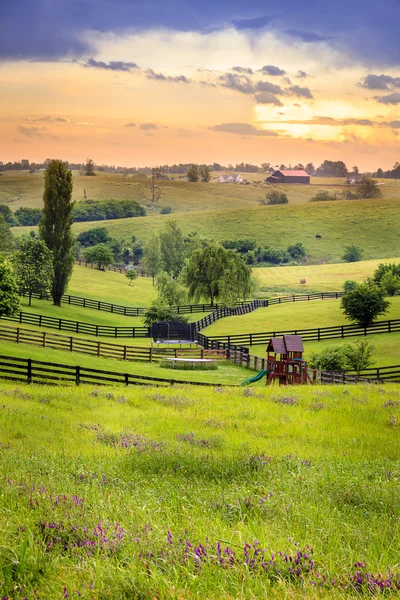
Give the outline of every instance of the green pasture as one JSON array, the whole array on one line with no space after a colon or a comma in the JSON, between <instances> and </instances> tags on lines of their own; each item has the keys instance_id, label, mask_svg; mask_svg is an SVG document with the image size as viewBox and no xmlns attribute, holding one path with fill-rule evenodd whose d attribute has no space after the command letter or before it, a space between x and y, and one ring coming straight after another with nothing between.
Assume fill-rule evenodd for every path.
<instances>
[{"instance_id":1,"label":"green pasture","mask_svg":"<svg viewBox=\"0 0 400 600\"><path fill-rule=\"evenodd\" d=\"M346 280L354 280L361 283L367 278L372 276L382 259L347 263L291 266L285 266L253 269L253 272L262 290L268 295L279 294L284 295L292 293L305 294L310 292L333 291L343 291L343 285ZM384 262L399 263L400 258L386 258ZM300 284L300 279L306 279L306 284Z\"/></svg>"},{"instance_id":2,"label":"green pasture","mask_svg":"<svg viewBox=\"0 0 400 600\"><path fill-rule=\"evenodd\" d=\"M245 315L228 317L217 321L202 331L207 336L262 332L326 327L351 323L346 318L340 307L341 301L337 300L316 300L300 302L279 304L257 309L251 313ZM389 298L391 305L389 311L376 320L400 319L400 296Z\"/></svg>"},{"instance_id":3,"label":"green pasture","mask_svg":"<svg viewBox=\"0 0 400 600\"><path fill-rule=\"evenodd\" d=\"M249 376L249 371L245 368L239 367L228 361L222 361L218 363L218 369L213 371L187 370L173 370L169 368L164 368L157 362L152 363L139 361L127 361L97 357L79 353L24 345L0 340L0 355L24 358L29 358L40 361L70 365L109 371L162 378L173 380L193 381L229 385L238 385ZM138 340L137 346L143 346L142 341Z\"/></svg>"},{"instance_id":4,"label":"green pasture","mask_svg":"<svg viewBox=\"0 0 400 600\"><path fill-rule=\"evenodd\" d=\"M216 598L252 600L256 598L317 600L337 598L374 597L363 573L371 573L370 582L392 569L397 578L400 537L399 438L400 400L398 386L359 386L235 389L203 389L180 386L171 389L141 388L50 387L2 382L0 386L0 526L2 534L0 553L0 587L2 595L17 600L36 597L45 600L70 598L131 600ZM355 588L357 570L361 573L361 587Z\"/></svg>"}]
</instances>

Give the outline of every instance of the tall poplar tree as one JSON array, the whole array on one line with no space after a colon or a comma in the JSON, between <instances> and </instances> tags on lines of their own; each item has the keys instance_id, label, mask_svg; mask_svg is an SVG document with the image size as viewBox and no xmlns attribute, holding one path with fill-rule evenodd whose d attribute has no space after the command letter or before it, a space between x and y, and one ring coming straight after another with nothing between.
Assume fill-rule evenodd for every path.
<instances>
[{"instance_id":1,"label":"tall poplar tree","mask_svg":"<svg viewBox=\"0 0 400 600\"><path fill-rule=\"evenodd\" d=\"M73 221L72 208L73 210L72 192L73 186L72 173L68 168L66 163L60 160L52 160L47 167L45 175L44 205L41 223L39 227L41 237L53 254L51 293L55 305L60 307L62 297L66 290L68 282L71 276L74 260L73 248L74 244L71 227Z\"/></svg>"}]
</instances>

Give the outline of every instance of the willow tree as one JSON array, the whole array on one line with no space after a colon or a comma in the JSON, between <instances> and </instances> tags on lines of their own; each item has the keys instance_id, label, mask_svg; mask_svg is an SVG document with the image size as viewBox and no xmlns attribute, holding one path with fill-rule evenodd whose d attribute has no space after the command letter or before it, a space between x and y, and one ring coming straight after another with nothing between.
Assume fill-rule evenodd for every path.
<instances>
[{"instance_id":1,"label":"willow tree","mask_svg":"<svg viewBox=\"0 0 400 600\"><path fill-rule=\"evenodd\" d=\"M72 173L68 168L66 163L60 160L52 160L47 167L45 174L44 206L40 226L40 235L53 255L51 285L51 294L55 305L60 307L62 297L66 290L72 271L74 260L74 255L73 251L74 243L71 227L73 220L72 211L73 207L72 194L73 185L72 180Z\"/></svg>"}]
</instances>

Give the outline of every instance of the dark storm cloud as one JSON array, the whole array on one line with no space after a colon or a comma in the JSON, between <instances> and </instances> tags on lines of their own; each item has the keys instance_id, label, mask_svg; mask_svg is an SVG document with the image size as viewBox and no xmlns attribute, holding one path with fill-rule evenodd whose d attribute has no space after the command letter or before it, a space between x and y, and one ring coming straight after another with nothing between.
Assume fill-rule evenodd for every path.
<instances>
[{"instance_id":1,"label":"dark storm cloud","mask_svg":"<svg viewBox=\"0 0 400 600\"><path fill-rule=\"evenodd\" d=\"M259 69L261 73L272 76L282 76L286 74L286 71L276 66L270 65L266 65Z\"/></svg>"},{"instance_id":2,"label":"dark storm cloud","mask_svg":"<svg viewBox=\"0 0 400 600\"><path fill-rule=\"evenodd\" d=\"M229 133L238 135L251 136L261 136L276 137L280 134L274 131L260 130L250 124L244 123L226 123L213 126L208 128L209 130L217 132Z\"/></svg>"}]
</instances>

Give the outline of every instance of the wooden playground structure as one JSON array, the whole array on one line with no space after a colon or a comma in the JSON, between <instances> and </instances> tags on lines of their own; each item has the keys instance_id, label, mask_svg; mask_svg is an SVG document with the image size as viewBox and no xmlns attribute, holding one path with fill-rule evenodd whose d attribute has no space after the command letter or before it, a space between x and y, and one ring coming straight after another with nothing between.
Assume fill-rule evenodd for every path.
<instances>
[{"instance_id":1,"label":"wooden playground structure","mask_svg":"<svg viewBox=\"0 0 400 600\"><path fill-rule=\"evenodd\" d=\"M267 371L266 380L267 384L274 383L277 379L280 385L286 385L307 384L307 365L303 358L304 349L302 339L299 335L284 335L283 337L275 338L271 338L267 347L267 359L265 369Z\"/></svg>"}]
</instances>

